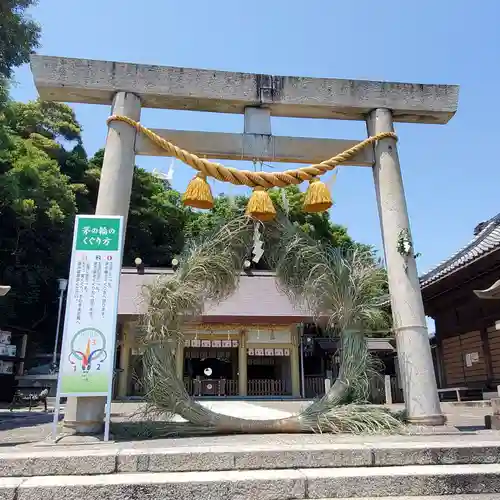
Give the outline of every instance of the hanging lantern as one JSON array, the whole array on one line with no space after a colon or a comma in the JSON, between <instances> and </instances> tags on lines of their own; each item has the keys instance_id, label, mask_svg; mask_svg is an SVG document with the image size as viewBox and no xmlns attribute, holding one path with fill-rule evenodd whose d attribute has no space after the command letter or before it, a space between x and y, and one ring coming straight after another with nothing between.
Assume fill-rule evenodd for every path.
<instances>
[{"instance_id":1,"label":"hanging lantern","mask_svg":"<svg viewBox=\"0 0 500 500\"><path fill-rule=\"evenodd\" d=\"M246 215L263 222L269 221L274 219L276 215L276 211L268 192L265 188L258 186L254 188L254 189L247 206L246 211Z\"/></svg>"},{"instance_id":2,"label":"hanging lantern","mask_svg":"<svg viewBox=\"0 0 500 500\"><path fill-rule=\"evenodd\" d=\"M305 196L303 207L304 211L310 213L324 212L330 208L333 204L330 193L326 185L316 177L311 180Z\"/></svg>"},{"instance_id":3,"label":"hanging lantern","mask_svg":"<svg viewBox=\"0 0 500 500\"><path fill-rule=\"evenodd\" d=\"M214 202L210 187L206 179L206 175L200 172L191 180L182 198L184 205L202 209L210 209L214 207Z\"/></svg>"}]
</instances>

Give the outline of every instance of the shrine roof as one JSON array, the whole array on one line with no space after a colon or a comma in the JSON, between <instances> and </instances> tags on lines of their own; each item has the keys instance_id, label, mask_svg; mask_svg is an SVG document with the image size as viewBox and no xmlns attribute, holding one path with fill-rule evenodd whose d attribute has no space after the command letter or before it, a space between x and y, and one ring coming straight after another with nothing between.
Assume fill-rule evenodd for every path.
<instances>
[{"instance_id":1,"label":"shrine roof","mask_svg":"<svg viewBox=\"0 0 500 500\"><path fill-rule=\"evenodd\" d=\"M206 304L202 320L211 322L241 320L264 321L272 319L279 323L298 322L309 319L311 315L293 305L285 294L278 289L274 273L267 271L254 271L250 273L242 273L238 289L226 300L217 304ZM146 308L146 302L143 296L143 286L152 283L161 276L173 275L173 269L146 269L144 274L139 274L135 268L124 268L121 275L118 310L118 315L133 316L143 314Z\"/></svg>"},{"instance_id":2,"label":"shrine roof","mask_svg":"<svg viewBox=\"0 0 500 500\"><path fill-rule=\"evenodd\" d=\"M460 250L420 277L420 283L422 288L430 285L458 271L498 249L500 249L500 213L494 217L476 226L474 238Z\"/></svg>"}]
</instances>

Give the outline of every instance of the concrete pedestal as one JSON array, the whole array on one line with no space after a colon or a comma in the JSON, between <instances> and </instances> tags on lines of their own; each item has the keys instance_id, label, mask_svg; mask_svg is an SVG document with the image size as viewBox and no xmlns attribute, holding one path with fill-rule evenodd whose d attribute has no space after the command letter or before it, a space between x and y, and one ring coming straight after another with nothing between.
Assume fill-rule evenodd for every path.
<instances>
[{"instance_id":1,"label":"concrete pedestal","mask_svg":"<svg viewBox=\"0 0 500 500\"><path fill-rule=\"evenodd\" d=\"M101 397L73 397L69 398L65 406L65 416L63 426L63 432L74 434L97 434L103 432L105 409L105 398Z\"/></svg>"}]
</instances>

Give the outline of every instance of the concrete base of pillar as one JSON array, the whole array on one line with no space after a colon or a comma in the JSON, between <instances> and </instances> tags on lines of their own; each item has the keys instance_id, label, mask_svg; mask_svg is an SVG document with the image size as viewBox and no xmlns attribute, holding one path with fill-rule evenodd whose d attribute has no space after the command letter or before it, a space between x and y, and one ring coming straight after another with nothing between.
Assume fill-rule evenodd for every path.
<instances>
[{"instance_id":1,"label":"concrete base of pillar","mask_svg":"<svg viewBox=\"0 0 500 500\"><path fill-rule=\"evenodd\" d=\"M63 433L74 434L99 434L103 432L104 424L105 409L106 397L69 397L65 406L65 416L63 424Z\"/></svg>"},{"instance_id":2,"label":"concrete base of pillar","mask_svg":"<svg viewBox=\"0 0 500 500\"><path fill-rule=\"evenodd\" d=\"M109 441L105 442L103 435L90 435L68 434L59 434L55 440L46 440L35 443L29 443L21 447L27 448L31 447L42 448L61 446L75 446L97 445L101 446L104 444L110 444L114 443L113 436L110 435Z\"/></svg>"},{"instance_id":3,"label":"concrete base of pillar","mask_svg":"<svg viewBox=\"0 0 500 500\"><path fill-rule=\"evenodd\" d=\"M55 443L57 445L90 445L101 444L105 442L103 436L89 435L65 435L57 439ZM110 440L105 444L109 444L114 442L112 436L110 436Z\"/></svg>"},{"instance_id":4,"label":"concrete base of pillar","mask_svg":"<svg viewBox=\"0 0 500 500\"><path fill-rule=\"evenodd\" d=\"M432 415L417 417L408 417L407 420L408 423L413 425L430 426L434 427L437 426L444 426L446 423L446 419L445 415L441 414Z\"/></svg>"}]
</instances>

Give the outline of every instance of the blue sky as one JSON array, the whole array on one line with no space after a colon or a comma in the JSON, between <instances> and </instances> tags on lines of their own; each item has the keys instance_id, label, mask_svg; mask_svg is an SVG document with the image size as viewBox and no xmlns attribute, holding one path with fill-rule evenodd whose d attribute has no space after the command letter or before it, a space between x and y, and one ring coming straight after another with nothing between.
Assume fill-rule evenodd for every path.
<instances>
[{"instance_id":1,"label":"blue sky","mask_svg":"<svg viewBox=\"0 0 500 500\"><path fill-rule=\"evenodd\" d=\"M31 13L43 26L41 54L166 65L289 75L454 84L461 85L458 113L447 126L398 124L400 156L416 250L422 254L417 263L423 273L469 241L475 224L499 213L500 165L495 153L500 129L496 106L500 76L500 2L496 0L421 0L417 2L353 0L349 1L325 0L282 0L245 2L232 0L192 0L181 2L170 0L151 0L141 3L130 0L43 0ZM333 221L346 225L354 239L382 247L371 172L366 168L344 167L340 169L333 193L336 205L331 212ZM197 130L235 132L244 130L242 116L157 110L144 110L141 119L146 126ZM362 139L366 136L364 123L280 118L272 121L273 134L280 135ZM90 154L104 145L109 107L74 104L77 117L83 126L84 145ZM37 96L28 67L17 70L12 96L19 100L33 99ZM177 163L173 183L175 188L183 190L192 176L190 168ZM138 157L137 164L146 168L168 169L170 159ZM229 192L236 195L240 188L234 187ZM240 161L239 168L250 168Z\"/></svg>"}]
</instances>

